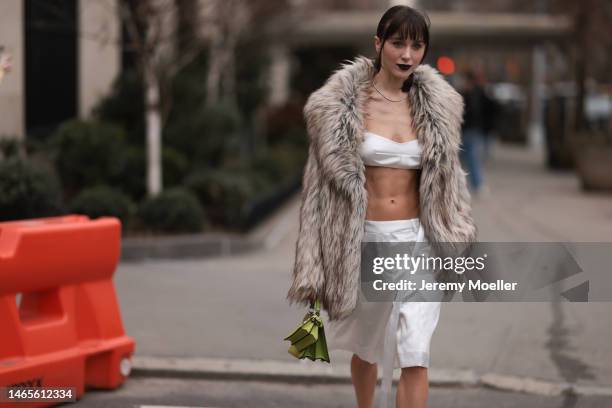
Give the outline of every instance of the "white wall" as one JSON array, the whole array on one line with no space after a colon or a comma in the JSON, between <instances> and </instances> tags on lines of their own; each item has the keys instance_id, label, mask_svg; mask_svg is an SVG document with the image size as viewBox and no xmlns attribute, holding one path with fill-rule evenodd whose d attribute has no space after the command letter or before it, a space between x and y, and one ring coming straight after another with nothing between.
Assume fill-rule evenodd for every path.
<instances>
[{"instance_id":1,"label":"white wall","mask_svg":"<svg viewBox=\"0 0 612 408\"><path fill-rule=\"evenodd\" d=\"M24 100L24 60L23 21L23 0L0 0L0 43L12 57L12 70L3 80L0 84L0 138L4 136L12 136L23 137L24 131L24 113L25 109Z\"/></svg>"}]
</instances>

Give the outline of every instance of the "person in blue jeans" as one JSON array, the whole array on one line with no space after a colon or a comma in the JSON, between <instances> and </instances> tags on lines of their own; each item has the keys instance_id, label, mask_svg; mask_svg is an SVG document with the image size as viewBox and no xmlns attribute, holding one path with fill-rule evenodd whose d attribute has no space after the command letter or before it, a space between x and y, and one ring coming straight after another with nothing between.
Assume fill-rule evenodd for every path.
<instances>
[{"instance_id":1,"label":"person in blue jeans","mask_svg":"<svg viewBox=\"0 0 612 408\"><path fill-rule=\"evenodd\" d=\"M462 142L461 159L466 167L470 187L473 193L477 195L481 193L483 189L482 150L484 143L486 127L488 120L488 108L491 102L477 79L476 74L471 70L466 72L464 86L461 93L464 99L465 106L464 113L464 121L462 127Z\"/></svg>"},{"instance_id":2,"label":"person in blue jeans","mask_svg":"<svg viewBox=\"0 0 612 408\"><path fill-rule=\"evenodd\" d=\"M468 179L470 187L475 194L479 193L483 182L482 173L482 149L484 141L484 133L478 128L471 127L469 128L463 129L462 138L462 144L461 159L467 167Z\"/></svg>"}]
</instances>

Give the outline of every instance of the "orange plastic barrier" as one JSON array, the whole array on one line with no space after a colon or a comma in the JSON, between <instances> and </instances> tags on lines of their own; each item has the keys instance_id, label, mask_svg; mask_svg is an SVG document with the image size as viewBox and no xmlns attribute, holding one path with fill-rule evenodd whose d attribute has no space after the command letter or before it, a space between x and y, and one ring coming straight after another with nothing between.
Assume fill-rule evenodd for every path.
<instances>
[{"instance_id":1,"label":"orange plastic barrier","mask_svg":"<svg viewBox=\"0 0 612 408\"><path fill-rule=\"evenodd\" d=\"M81 398L86 388L112 389L121 385L129 374L135 343L133 339L125 335L112 279L120 256L121 224L117 218L99 218L91 221L87 216L70 215L61 217L44 218L0 223L0 387L18 386L33 387L76 387L77 398ZM40 407L54 405L47 403L17 403L18 407ZM22 297L18 306L18 293ZM0 403L0 407L5 407L7 403Z\"/></svg>"}]
</instances>

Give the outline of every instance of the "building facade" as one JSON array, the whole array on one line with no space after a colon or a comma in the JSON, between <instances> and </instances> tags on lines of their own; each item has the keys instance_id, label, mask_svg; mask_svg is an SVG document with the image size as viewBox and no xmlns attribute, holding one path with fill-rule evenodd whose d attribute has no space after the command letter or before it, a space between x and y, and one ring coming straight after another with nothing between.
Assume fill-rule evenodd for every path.
<instances>
[{"instance_id":1,"label":"building facade","mask_svg":"<svg viewBox=\"0 0 612 408\"><path fill-rule=\"evenodd\" d=\"M109 92L120 67L121 62L120 25L117 12L117 0L66 0L58 1L36 0L3 0L0 4L0 44L12 58L12 70L0 85L0 137L10 137L23 138L27 135L43 136L64 120L76 117L87 118L98 100Z\"/></svg>"}]
</instances>

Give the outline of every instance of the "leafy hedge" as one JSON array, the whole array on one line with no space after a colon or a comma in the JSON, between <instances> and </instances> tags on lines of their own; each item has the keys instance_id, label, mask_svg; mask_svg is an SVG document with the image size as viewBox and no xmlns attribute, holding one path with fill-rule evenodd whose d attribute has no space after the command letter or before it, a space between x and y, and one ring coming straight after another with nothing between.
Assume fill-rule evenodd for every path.
<instances>
[{"instance_id":1,"label":"leafy hedge","mask_svg":"<svg viewBox=\"0 0 612 408\"><path fill-rule=\"evenodd\" d=\"M185 186L193 191L206 210L213 222L233 227L240 227L246 215L244 211L245 204L259 192L270 187L271 183L264 177L257 173L231 171L220 169L201 169L190 174L185 181Z\"/></svg>"},{"instance_id":2,"label":"leafy hedge","mask_svg":"<svg viewBox=\"0 0 612 408\"><path fill-rule=\"evenodd\" d=\"M0 161L0 220L4 221L59 215L64 213L64 207L62 199L60 183L51 172L41 169L29 162L17 157L13 157Z\"/></svg>"},{"instance_id":3,"label":"leafy hedge","mask_svg":"<svg viewBox=\"0 0 612 408\"><path fill-rule=\"evenodd\" d=\"M154 231L165 232L197 232L201 230L205 220L205 213L196 196L189 191L182 188L174 188L165 191L155 197L146 199L142 204L139 211L140 218L148 228Z\"/></svg>"},{"instance_id":4,"label":"leafy hedge","mask_svg":"<svg viewBox=\"0 0 612 408\"><path fill-rule=\"evenodd\" d=\"M127 164L127 159L125 139L125 132L121 127L108 123L89 121L71 120L62 124L52 137L51 143L55 165L64 186L67 190L69 196L87 187L100 184L111 184L120 181Z\"/></svg>"},{"instance_id":5,"label":"leafy hedge","mask_svg":"<svg viewBox=\"0 0 612 408\"><path fill-rule=\"evenodd\" d=\"M124 226L128 225L135 210L135 205L129 197L121 192L108 186L98 186L82 190L72 201L70 205L70 212L88 215L91 218L96 218L104 216L110 216L119 218Z\"/></svg>"}]
</instances>

